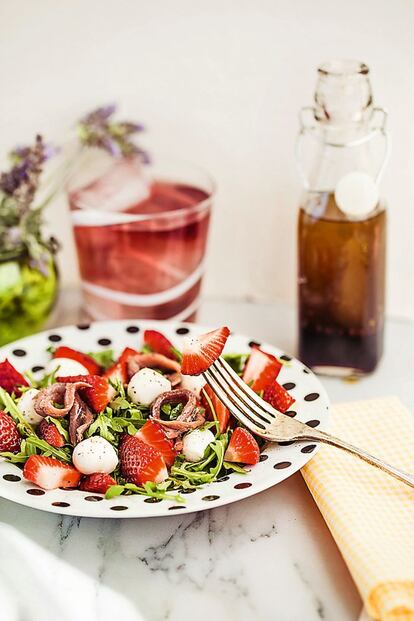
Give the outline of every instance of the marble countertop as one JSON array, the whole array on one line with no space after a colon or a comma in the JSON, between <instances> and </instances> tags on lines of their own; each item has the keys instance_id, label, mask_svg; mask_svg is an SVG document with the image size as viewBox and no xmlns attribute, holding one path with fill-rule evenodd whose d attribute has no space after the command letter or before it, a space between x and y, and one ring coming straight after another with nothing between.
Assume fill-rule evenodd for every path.
<instances>
[{"instance_id":1,"label":"marble countertop","mask_svg":"<svg viewBox=\"0 0 414 621\"><path fill-rule=\"evenodd\" d=\"M341 556L299 473L278 486L235 504L196 514L144 520L105 520L65 517L29 509L4 500L0 500L0 521L10 524L58 557L96 580L97 589L106 584L132 601L148 621L176 621L193 617L200 621L274 621L357 621L361 608L361 601ZM414 323L390 320L387 327L385 357L376 374L354 384L332 379L323 380L333 402L395 394L414 411L414 399L410 374L414 341ZM278 345L288 352L294 352L295 317L291 308L281 305L252 304L245 302L223 302L211 300L203 303L198 322L212 325L227 323L235 330ZM61 311L54 319L56 325L78 320L77 302L71 295L60 305Z\"/></svg>"}]
</instances>

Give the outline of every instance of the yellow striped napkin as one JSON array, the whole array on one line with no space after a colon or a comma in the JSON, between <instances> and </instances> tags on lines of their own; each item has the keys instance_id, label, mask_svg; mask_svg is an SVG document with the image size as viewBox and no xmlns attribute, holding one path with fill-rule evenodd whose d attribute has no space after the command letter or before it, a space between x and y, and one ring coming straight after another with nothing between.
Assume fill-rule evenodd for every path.
<instances>
[{"instance_id":1,"label":"yellow striped napkin","mask_svg":"<svg viewBox=\"0 0 414 621\"><path fill-rule=\"evenodd\" d=\"M363 599L368 612L373 619L383 621L414 621L414 490L341 450L324 445L301 472L345 560ZM398 467L414 473L414 418L396 397L385 398L337 405L332 408L332 433L367 450Z\"/></svg>"}]
</instances>

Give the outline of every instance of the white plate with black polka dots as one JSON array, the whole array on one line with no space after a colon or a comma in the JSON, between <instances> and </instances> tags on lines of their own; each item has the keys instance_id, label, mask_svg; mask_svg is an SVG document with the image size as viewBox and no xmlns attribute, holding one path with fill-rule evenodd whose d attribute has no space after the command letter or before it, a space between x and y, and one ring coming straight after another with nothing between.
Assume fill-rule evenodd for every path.
<instances>
[{"instance_id":1,"label":"white plate with black polka dots","mask_svg":"<svg viewBox=\"0 0 414 621\"><path fill-rule=\"evenodd\" d=\"M317 445L303 442L285 445L273 444L266 447L262 453L260 463L247 469L247 474L232 474L183 496L185 503L181 504L167 500L157 501L137 495L121 496L108 501L101 496L79 491L58 490L44 491L23 479L21 469L17 466L5 461L0 461L0 497L45 511L84 517L102 517L115 518L165 516L177 511L183 513L203 510L234 502L255 494L279 483L296 472L308 462L318 449ZM47 348L51 345L66 345L85 352L102 350L111 347L117 355L126 346L139 348L142 330L151 328L163 332L179 350L183 337L188 334L200 334L211 329L193 324L166 322L125 320L97 322L87 325L69 326L40 333L0 348L0 361L7 357L13 365L21 371L29 370L40 376L50 357ZM277 348L266 343L260 343L263 349L281 358L286 362L281 370L278 379L296 400L289 414L313 427L327 430L329 415L329 402L326 392L317 377L300 362ZM254 342L248 337L233 333L226 344L225 353L247 353Z\"/></svg>"}]
</instances>

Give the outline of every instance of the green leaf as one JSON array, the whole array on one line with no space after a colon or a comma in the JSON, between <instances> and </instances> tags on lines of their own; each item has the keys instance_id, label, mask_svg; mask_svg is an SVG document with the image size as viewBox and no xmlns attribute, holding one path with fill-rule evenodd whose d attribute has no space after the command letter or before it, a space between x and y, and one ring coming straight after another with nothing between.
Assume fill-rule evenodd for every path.
<instances>
[{"instance_id":1,"label":"green leaf","mask_svg":"<svg viewBox=\"0 0 414 621\"><path fill-rule=\"evenodd\" d=\"M225 354L223 357L233 369L237 373L240 375L242 374L248 358L250 354Z\"/></svg>"},{"instance_id":2,"label":"green leaf","mask_svg":"<svg viewBox=\"0 0 414 621\"><path fill-rule=\"evenodd\" d=\"M113 349L108 349L98 352L90 352L87 354L95 360L95 362L105 370L112 366L115 362Z\"/></svg>"},{"instance_id":3,"label":"green leaf","mask_svg":"<svg viewBox=\"0 0 414 621\"><path fill-rule=\"evenodd\" d=\"M30 424L25 420L17 405L13 399L4 389L0 387L0 400L3 404L5 411L10 414L15 421L19 423L20 426L25 433L30 435L35 434L34 430Z\"/></svg>"},{"instance_id":4,"label":"green leaf","mask_svg":"<svg viewBox=\"0 0 414 621\"><path fill-rule=\"evenodd\" d=\"M105 495L105 498L109 500L122 494L125 488L124 486L120 485L113 485L108 488L108 489Z\"/></svg>"}]
</instances>

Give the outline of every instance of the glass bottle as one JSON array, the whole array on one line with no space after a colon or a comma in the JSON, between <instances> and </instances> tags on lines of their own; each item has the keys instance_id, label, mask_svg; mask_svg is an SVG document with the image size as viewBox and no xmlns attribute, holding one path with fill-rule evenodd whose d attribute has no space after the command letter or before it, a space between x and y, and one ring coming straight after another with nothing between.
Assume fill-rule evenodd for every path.
<instances>
[{"instance_id":1,"label":"glass bottle","mask_svg":"<svg viewBox=\"0 0 414 621\"><path fill-rule=\"evenodd\" d=\"M379 181L387 159L388 143L385 127L386 115L385 110L374 107L368 66L355 61L332 61L319 66L314 106L301 110L301 126L297 146L297 158L305 190L299 213L298 226L299 351L300 358L317 372L338 375L365 374L373 371L381 358L383 348L386 224L386 211L378 191Z\"/></svg>"}]
</instances>

